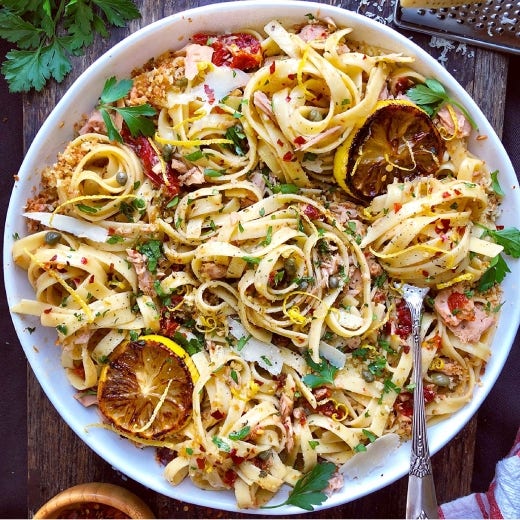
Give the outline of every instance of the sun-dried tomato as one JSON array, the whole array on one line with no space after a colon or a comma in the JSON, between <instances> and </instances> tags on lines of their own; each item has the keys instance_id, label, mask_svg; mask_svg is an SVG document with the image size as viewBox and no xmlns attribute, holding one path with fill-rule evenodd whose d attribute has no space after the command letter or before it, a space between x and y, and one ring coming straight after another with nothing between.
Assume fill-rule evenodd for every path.
<instances>
[{"instance_id":1,"label":"sun-dried tomato","mask_svg":"<svg viewBox=\"0 0 520 520\"><path fill-rule=\"evenodd\" d=\"M395 403L394 407L398 413L398 414L402 415L406 417L411 417L413 414L413 395L409 392L402 392L399 396L398 400Z\"/></svg>"},{"instance_id":2,"label":"sun-dried tomato","mask_svg":"<svg viewBox=\"0 0 520 520\"><path fill-rule=\"evenodd\" d=\"M318 219L321 215L321 214L318 209L313 206L309 204L307 204L304 209L304 214L312 220L314 220Z\"/></svg>"},{"instance_id":3,"label":"sun-dried tomato","mask_svg":"<svg viewBox=\"0 0 520 520\"><path fill-rule=\"evenodd\" d=\"M427 387L425 387L423 388L423 392L424 398L426 403L429 403L433 401L436 395L436 392L433 390Z\"/></svg>"},{"instance_id":4,"label":"sun-dried tomato","mask_svg":"<svg viewBox=\"0 0 520 520\"><path fill-rule=\"evenodd\" d=\"M317 405L316 411L321 414L332 418L340 421L344 419L346 415L346 408L340 407L338 403L333 400L328 400L324 402Z\"/></svg>"},{"instance_id":5,"label":"sun-dried tomato","mask_svg":"<svg viewBox=\"0 0 520 520\"><path fill-rule=\"evenodd\" d=\"M173 318L171 313L166 306L161 309L160 322L160 327L161 335L168 337L172 337L179 326L179 323Z\"/></svg>"},{"instance_id":6,"label":"sun-dried tomato","mask_svg":"<svg viewBox=\"0 0 520 520\"><path fill-rule=\"evenodd\" d=\"M197 44L210 46L214 50L212 58L212 63L218 66L225 66L246 71L259 67L263 60L261 45L258 39L252 35L247 33L236 33L221 35L214 35L203 33L198 33L192 36L192 41Z\"/></svg>"},{"instance_id":7,"label":"sun-dried tomato","mask_svg":"<svg viewBox=\"0 0 520 520\"><path fill-rule=\"evenodd\" d=\"M122 136L125 144L132 148L143 164L143 170L145 174L152 182L157 187L165 186L170 196L179 194L179 182L177 176L171 167L169 163L165 163L165 170L164 175L155 171L154 168L160 161L156 151L149 141L147 137L143 136L134 137L127 131L123 127Z\"/></svg>"},{"instance_id":8,"label":"sun-dried tomato","mask_svg":"<svg viewBox=\"0 0 520 520\"><path fill-rule=\"evenodd\" d=\"M231 487L233 487L236 480L237 480L237 476L236 472L231 469L228 469L224 474L222 478L223 482L227 485Z\"/></svg>"},{"instance_id":9,"label":"sun-dried tomato","mask_svg":"<svg viewBox=\"0 0 520 520\"><path fill-rule=\"evenodd\" d=\"M459 292L452 292L448 297L448 306L451 313L453 313L464 308L468 304L469 300L465 295Z\"/></svg>"},{"instance_id":10,"label":"sun-dried tomato","mask_svg":"<svg viewBox=\"0 0 520 520\"><path fill-rule=\"evenodd\" d=\"M242 456L237 455L237 449L235 448L233 448L230 453L230 457L235 465L239 465L246 460L246 458Z\"/></svg>"},{"instance_id":11,"label":"sun-dried tomato","mask_svg":"<svg viewBox=\"0 0 520 520\"><path fill-rule=\"evenodd\" d=\"M397 314L397 322L395 326L395 333L404 339L410 335L412 331L412 323L411 314L404 300L400 300L397 304L396 308Z\"/></svg>"}]
</instances>

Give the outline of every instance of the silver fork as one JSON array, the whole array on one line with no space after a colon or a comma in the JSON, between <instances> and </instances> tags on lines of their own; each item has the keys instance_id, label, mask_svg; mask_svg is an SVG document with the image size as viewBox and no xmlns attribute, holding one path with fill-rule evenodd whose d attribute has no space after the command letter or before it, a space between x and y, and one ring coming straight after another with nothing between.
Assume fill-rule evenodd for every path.
<instances>
[{"instance_id":1,"label":"silver fork","mask_svg":"<svg viewBox=\"0 0 520 520\"><path fill-rule=\"evenodd\" d=\"M420 288L408 284L404 284L398 287L410 311L412 320L413 381L414 385L413 403L412 444L411 451L407 498L406 519L438 519L438 509L427 437L426 419L421 368L422 363L420 329L423 301L430 288Z\"/></svg>"}]
</instances>

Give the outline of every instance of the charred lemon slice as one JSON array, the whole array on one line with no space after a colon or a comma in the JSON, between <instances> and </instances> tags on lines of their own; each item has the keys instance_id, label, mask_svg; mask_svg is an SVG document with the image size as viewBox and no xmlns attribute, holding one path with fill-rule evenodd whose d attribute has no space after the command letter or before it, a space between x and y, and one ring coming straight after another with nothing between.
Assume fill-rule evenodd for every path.
<instances>
[{"instance_id":1,"label":"charred lemon slice","mask_svg":"<svg viewBox=\"0 0 520 520\"><path fill-rule=\"evenodd\" d=\"M362 125L354 129L346 140L336 152L334 166L334 174L337 182L345 191L360 202L366 202L386 191L386 187L396 179L400 182L417 176L433 174L438 168L445 150L444 141L429 116L414 104L405 100L384 100L377 103L375 109Z\"/></svg>"},{"instance_id":2,"label":"charred lemon slice","mask_svg":"<svg viewBox=\"0 0 520 520\"><path fill-rule=\"evenodd\" d=\"M109 422L121 431L143 439L160 439L181 429L189 419L192 407L192 395L194 384L198 378L199 374L190 356L179 345L168 338L158 335L145 335L134 341L129 341L121 344L111 354L108 362L103 368L100 375L97 394L99 409Z\"/></svg>"}]
</instances>

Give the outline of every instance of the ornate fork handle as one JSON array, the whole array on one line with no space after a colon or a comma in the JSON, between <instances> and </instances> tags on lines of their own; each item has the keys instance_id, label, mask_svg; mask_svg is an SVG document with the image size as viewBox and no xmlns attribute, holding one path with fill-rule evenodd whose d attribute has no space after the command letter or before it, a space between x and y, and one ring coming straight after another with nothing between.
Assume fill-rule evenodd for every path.
<instances>
[{"instance_id":1,"label":"ornate fork handle","mask_svg":"<svg viewBox=\"0 0 520 520\"><path fill-rule=\"evenodd\" d=\"M414 396L412 442L408 488L406 514L406 519L431 519L438 518L437 504L427 437L426 419L421 368L422 364L420 328L423 301L429 288L419 288L405 284L402 288L405 301L410 311L412 320L413 379L414 385Z\"/></svg>"}]
</instances>

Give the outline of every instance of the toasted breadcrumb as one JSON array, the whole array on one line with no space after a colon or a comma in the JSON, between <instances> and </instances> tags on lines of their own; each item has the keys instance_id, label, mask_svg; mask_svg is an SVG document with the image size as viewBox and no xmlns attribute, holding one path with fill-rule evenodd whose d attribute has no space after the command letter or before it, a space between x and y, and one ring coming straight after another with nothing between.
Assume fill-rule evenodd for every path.
<instances>
[{"instance_id":1,"label":"toasted breadcrumb","mask_svg":"<svg viewBox=\"0 0 520 520\"><path fill-rule=\"evenodd\" d=\"M135 69L132 74L133 78L133 86L129 96L128 105L139 105L147 103L159 108L167 108L166 100L168 91L180 92L185 79L184 74L184 56L179 56L172 52L168 52L161 55L156 59L149 62L143 67L139 69Z\"/></svg>"}]
</instances>

